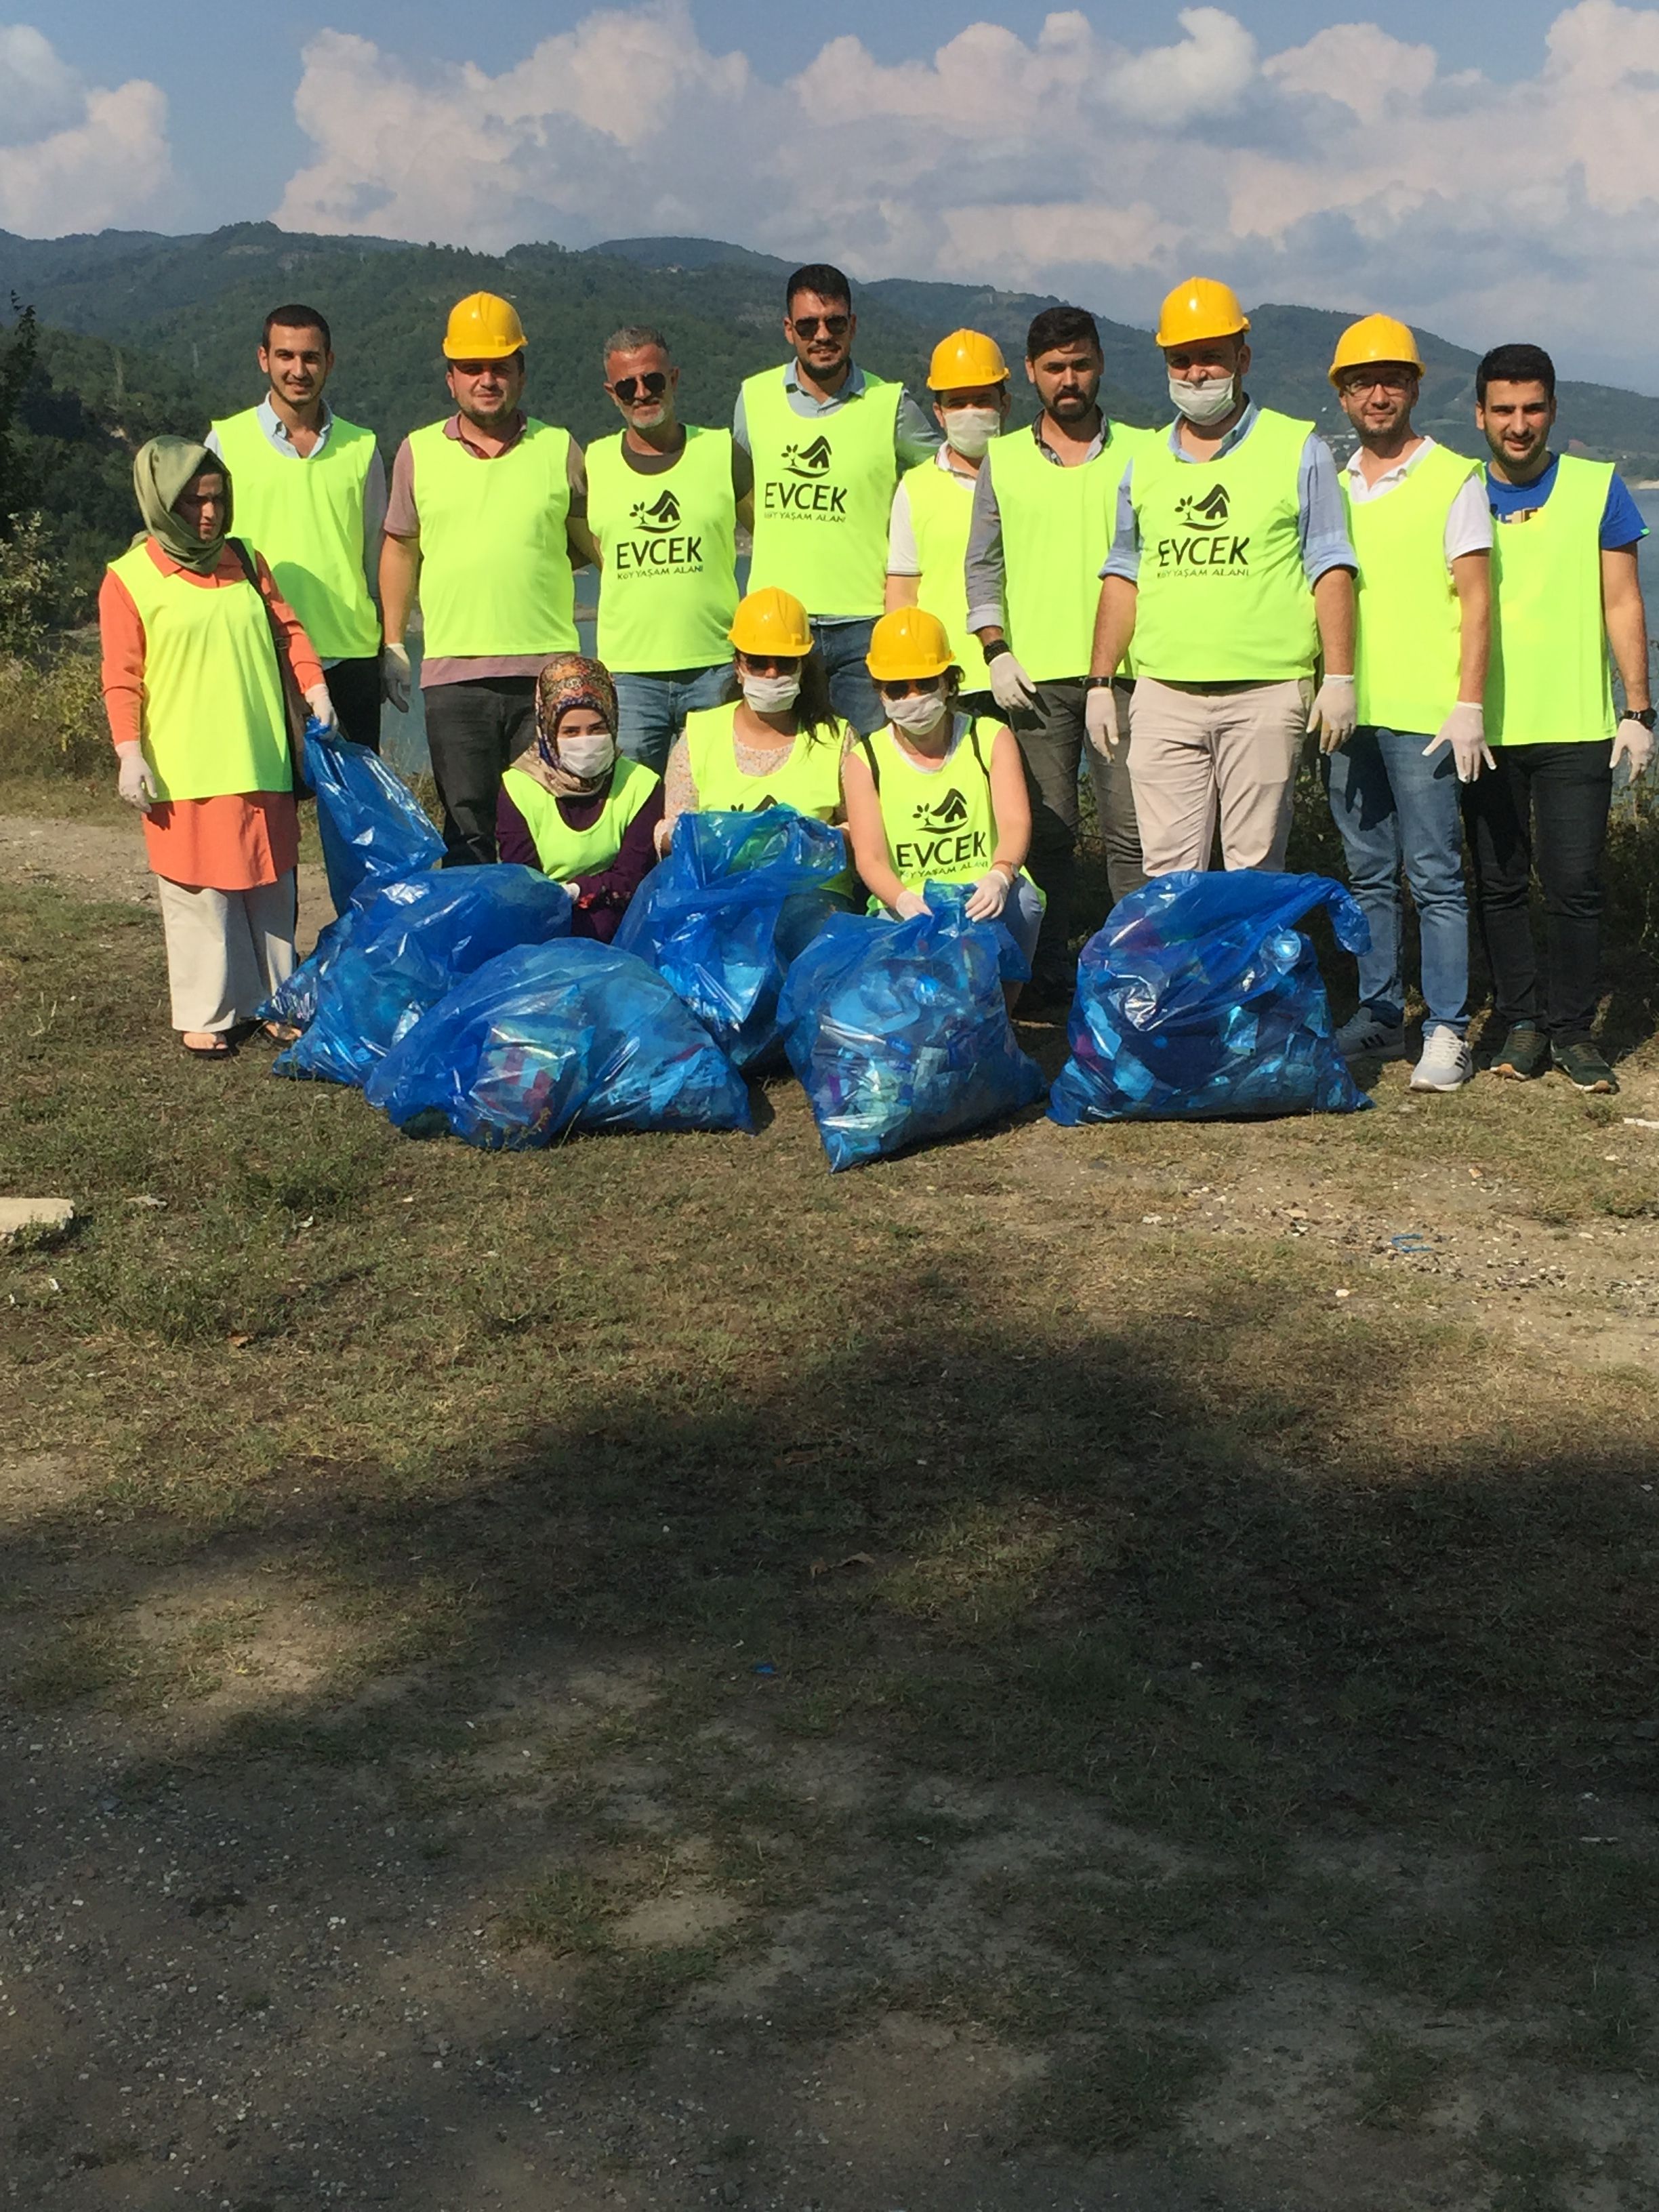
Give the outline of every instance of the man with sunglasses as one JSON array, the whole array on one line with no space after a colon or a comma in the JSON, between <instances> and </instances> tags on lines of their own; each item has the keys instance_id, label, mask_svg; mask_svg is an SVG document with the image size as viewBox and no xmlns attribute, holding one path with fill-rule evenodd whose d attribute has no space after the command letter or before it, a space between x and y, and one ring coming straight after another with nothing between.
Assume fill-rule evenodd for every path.
<instances>
[{"instance_id":1,"label":"man with sunglasses","mask_svg":"<svg viewBox=\"0 0 1659 2212\"><path fill-rule=\"evenodd\" d=\"M421 681L432 769L442 804L446 865L494 862L500 776L531 740L536 679L551 653L577 650L573 569L598 559L586 522L586 484L582 451L568 432L523 411L526 340L517 312L505 298L477 292L453 309L444 338L447 386L456 413L407 436L395 458L380 571L390 702L406 712L410 679L405 632L418 584L425 632Z\"/></svg>"},{"instance_id":2,"label":"man with sunglasses","mask_svg":"<svg viewBox=\"0 0 1659 2212\"><path fill-rule=\"evenodd\" d=\"M745 379L737 404L732 435L754 462L755 508L750 590L779 586L805 605L836 711L866 734L886 720L866 660L874 622L884 611L889 521L894 492L902 471L932 456L940 436L902 386L867 375L851 359L857 327L847 276L829 264L795 270L787 283L784 332L794 351L789 363Z\"/></svg>"},{"instance_id":3,"label":"man with sunglasses","mask_svg":"<svg viewBox=\"0 0 1659 2212\"><path fill-rule=\"evenodd\" d=\"M1357 726L1347 744L1321 757L1329 803L1344 843L1352 890L1370 925L1370 948L1358 957L1360 1005L1334 1040L1348 1058L1397 1059L1405 1053L1401 876L1409 882L1420 926L1422 992L1427 1006L1421 1056L1410 1079L1413 1090L1452 1091L1471 1079L1474 1066L1468 1042L1468 927L1458 790L1492 764L1482 712L1490 642L1492 521L1478 465L1416 430L1411 420L1424 367L1413 331L1395 318L1373 313L1350 325L1338 338L1328 377L1358 441L1340 477L1349 532L1357 557L1355 678Z\"/></svg>"},{"instance_id":4,"label":"man with sunglasses","mask_svg":"<svg viewBox=\"0 0 1659 2212\"><path fill-rule=\"evenodd\" d=\"M676 395L680 374L660 331L635 325L616 331L605 348L605 386L625 427L587 449L588 525L602 558L598 614L598 656L612 675L617 696L619 750L661 775L688 714L723 702L730 678L729 628L738 605L734 532L752 520L752 466L729 432L684 426L677 420Z\"/></svg>"},{"instance_id":5,"label":"man with sunglasses","mask_svg":"<svg viewBox=\"0 0 1659 2212\"><path fill-rule=\"evenodd\" d=\"M1119 483L1143 434L1111 421L1099 404L1104 361L1095 318L1079 307L1058 306L1042 311L1028 327L1025 372L1042 404L1031 427L991 441L975 486L964 566L968 623L983 650L993 696L1015 732L1025 765L1032 810L1030 871L1048 901L1033 976L1033 999L1040 1003L1069 1002L1074 979L1069 946L1081 763L1087 757L1114 902L1142 884L1140 843L1122 747L1091 741L1087 684L1099 568L1109 548Z\"/></svg>"}]
</instances>

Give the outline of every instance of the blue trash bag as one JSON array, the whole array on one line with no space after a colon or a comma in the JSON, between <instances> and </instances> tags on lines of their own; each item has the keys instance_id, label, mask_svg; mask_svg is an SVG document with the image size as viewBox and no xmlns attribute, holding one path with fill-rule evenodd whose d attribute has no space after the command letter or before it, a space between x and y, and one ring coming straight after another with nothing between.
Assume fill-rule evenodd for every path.
<instances>
[{"instance_id":1,"label":"blue trash bag","mask_svg":"<svg viewBox=\"0 0 1659 2212\"><path fill-rule=\"evenodd\" d=\"M283 983L279 984L256 1011L256 1018L263 1022L276 1022L304 1030L315 1018L318 988L324 976L351 941L362 908L348 906L321 929L312 951Z\"/></svg>"},{"instance_id":2,"label":"blue trash bag","mask_svg":"<svg viewBox=\"0 0 1659 2212\"><path fill-rule=\"evenodd\" d=\"M1004 1006L1004 970L1024 966L1007 933L993 923L969 921L962 910L968 888L929 884L925 887L931 913L904 921L841 915L830 920L790 969L779 1006L789 1061L803 1084L833 1171L929 1139L964 1132L1041 1099L1046 1085L1041 1069L1018 1046Z\"/></svg>"},{"instance_id":3,"label":"blue trash bag","mask_svg":"<svg viewBox=\"0 0 1659 2212\"><path fill-rule=\"evenodd\" d=\"M354 923L350 942L318 982L314 1018L302 1036L272 1062L276 1073L360 1085L400 1034L465 978L507 949L569 936L571 902L566 888L534 870L514 864L457 867L409 878L386 886Z\"/></svg>"},{"instance_id":4,"label":"blue trash bag","mask_svg":"<svg viewBox=\"0 0 1659 2212\"><path fill-rule=\"evenodd\" d=\"M518 947L489 962L415 1023L374 1069L365 1089L368 1100L411 1135L437 1134L444 1126L469 1144L489 1149L543 1147L571 1130L751 1130L750 1104L745 1082L666 981L638 958L589 939Z\"/></svg>"},{"instance_id":5,"label":"blue trash bag","mask_svg":"<svg viewBox=\"0 0 1659 2212\"><path fill-rule=\"evenodd\" d=\"M1053 1089L1049 1116L1061 1125L1116 1119L1182 1119L1356 1111L1369 1106L1333 1041L1328 1006L1312 946L1296 925L1317 907L1328 909L1338 943L1353 953L1369 948L1369 925L1348 890L1324 877L1249 871L1181 872L1167 873L1122 899L1082 953L1068 1032L1070 1056Z\"/></svg>"},{"instance_id":6,"label":"blue trash bag","mask_svg":"<svg viewBox=\"0 0 1659 2212\"><path fill-rule=\"evenodd\" d=\"M314 720L307 726L302 772L316 799L318 824L330 890L337 912L350 905L367 905L386 884L435 868L443 858L443 842L405 783L370 750L339 737L325 737Z\"/></svg>"},{"instance_id":7,"label":"blue trash bag","mask_svg":"<svg viewBox=\"0 0 1659 2212\"><path fill-rule=\"evenodd\" d=\"M612 942L643 959L675 988L738 1069L757 1069L781 1056L776 1000L789 964L831 915L846 911L846 901L827 888L849 865L842 831L783 805L751 813L715 811L680 816L670 854L647 878L625 914Z\"/></svg>"}]
</instances>

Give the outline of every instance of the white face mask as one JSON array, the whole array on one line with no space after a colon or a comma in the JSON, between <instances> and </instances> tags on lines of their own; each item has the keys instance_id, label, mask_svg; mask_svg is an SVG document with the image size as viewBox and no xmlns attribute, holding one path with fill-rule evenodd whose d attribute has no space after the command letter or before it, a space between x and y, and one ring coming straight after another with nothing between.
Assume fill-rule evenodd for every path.
<instances>
[{"instance_id":1,"label":"white face mask","mask_svg":"<svg viewBox=\"0 0 1659 2212\"><path fill-rule=\"evenodd\" d=\"M745 673L741 679L744 698L751 710L760 714L775 714L784 713L795 703L800 690L799 673L764 675Z\"/></svg>"},{"instance_id":2,"label":"white face mask","mask_svg":"<svg viewBox=\"0 0 1659 2212\"><path fill-rule=\"evenodd\" d=\"M1000 411L994 408L971 406L943 410L945 436L950 447L965 458L976 459L982 457L993 439L999 434L1001 422Z\"/></svg>"},{"instance_id":3,"label":"white face mask","mask_svg":"<svg viewBox=\"0 0 1659 2212\"><path fill-rule=\"evenodd\" d=\"M903 697L884 699L891 725L918 737L927 736L937 728L946 714L948 703L940 693L907 694Z\"/></svg>"},{"instance_id":4,"label":"white face mask","mask_svg":"<svg viewBox=\"0 0 1659 2212\"><path fill-rule=\"evenodd\" d=\"M594 780L611 768L616 757L616 744L610 735L603 732L588 734L574 734L557 739L556 750L559 765L577 778Z\"/></svg>"},{"instance_id":5,"label":"white face mask","mask_svg":"<svg viewBox=\"0 0 1659 2212\"><path fill-rule=\"evenodd\" d=\"M1191 384L1172 376L1168 380L1170 399L1182 415L1196 425L1209 425L1221 419L1231 411L1236 403L1237 377L1231 376Z\"/></svg>"}]
</instances>

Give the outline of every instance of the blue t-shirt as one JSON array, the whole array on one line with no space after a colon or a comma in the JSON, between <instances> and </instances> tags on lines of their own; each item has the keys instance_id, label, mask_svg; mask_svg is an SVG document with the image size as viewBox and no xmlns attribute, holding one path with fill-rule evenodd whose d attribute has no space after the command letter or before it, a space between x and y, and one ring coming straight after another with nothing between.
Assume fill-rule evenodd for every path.
<instances>
[{"instance_id":1,"label":"blue t-shirt","mask_svg":"<svg viewBox=\"0 0 1659 2212\"><path fill-rule=\"evenodd\" d=\"M1551 495L1558 478L1559 456L1553 456L1541 475L1526 484L1510 484L1494 478L1489 467L1484 471L1490 510L1500 522L1542 507ZM1599 540L1601 550L1613 550L1633 544L1649 533L1629 488L1615 471L1611 479L1600 526Z\"/></svg>"}]
</instances>

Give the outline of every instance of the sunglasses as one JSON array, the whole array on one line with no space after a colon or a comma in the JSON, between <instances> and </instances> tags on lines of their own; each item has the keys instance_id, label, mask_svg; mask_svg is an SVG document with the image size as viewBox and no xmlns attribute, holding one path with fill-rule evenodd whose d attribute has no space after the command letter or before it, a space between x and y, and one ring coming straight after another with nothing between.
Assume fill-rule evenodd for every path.
<instances>
[{"instance_id":1,"label":"sunglasses","mask_svg":"<svg viewBox=\"0 0 1659 2212\"><path fill-rule=\"evenodd\" d=\"M793 327L800 337L810 341L817 336L821 331L831 339L844 337L851 327L851 316L847 314L823 316L805 316L792 319Z\"/></svg>"},{"instance_id":2,"label":"sunglasses","mask_svg":"<svg viewBox=\"0 0 1659 2212\"><path fill-rule=\"evenodd\" d=\"M667 388L669 378L665 373L653 371L640 376L628 376L618 379L609 386L617 398L625 404L632 404L641 394L650 398L659 398Z\"/></svg>"},{"instance_id":3,"label":"sunglasses","mask_svg":"<svg viewBox=\"0 0 1659 2212\"><path fill-rule=\"evenodd\" d=\"M878 683L878 689L884 696L898 698L915 694L932 695L939 692L943 678L938 676L923 678L885 680Z\"/></svg>"}]
</instances>

